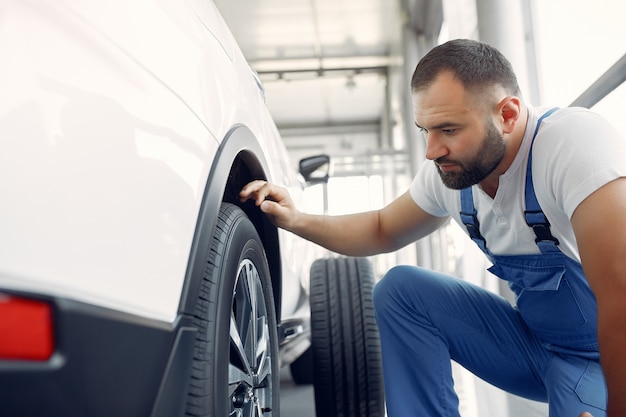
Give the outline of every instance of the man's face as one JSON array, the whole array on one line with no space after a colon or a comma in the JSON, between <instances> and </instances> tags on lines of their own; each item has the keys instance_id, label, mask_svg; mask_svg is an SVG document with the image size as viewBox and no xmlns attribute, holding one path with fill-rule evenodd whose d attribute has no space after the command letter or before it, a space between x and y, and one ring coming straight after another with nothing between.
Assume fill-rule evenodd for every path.
<instances>
[{"instance_id":1,"label":"man's face","mask_svg":"<svg viewBox=\"0 0 626 417\"><path fill-rule=\"evenodd\" d=\"M439 174L443 182L448 188L457 189L462 189L479 183L492 173L505 156L506 146L501 133L496 128L490 119L485 122L485 134L477 150L471 155L460 155L456 157L448 156L443 156L434 160L436 166ZM457 165L458 169L443 170L442 167L451 166Z\"/></svg>"},{"instance_id":2,"label":"man's face","mask_svg":"<svg viewBox=\"0 0 626 417\"><path fill-rule=\"evenodd\" d=\"M413 94L416 124L422 131L426 139L426 158L434 161L443 183L448 187L454 189L461 189L481 182L496 169L505 156L507 147L504 137L482 105L464 89L460 82L448 73L442 73L431 86L424 90Z\"/></svg>"}]
</instances>

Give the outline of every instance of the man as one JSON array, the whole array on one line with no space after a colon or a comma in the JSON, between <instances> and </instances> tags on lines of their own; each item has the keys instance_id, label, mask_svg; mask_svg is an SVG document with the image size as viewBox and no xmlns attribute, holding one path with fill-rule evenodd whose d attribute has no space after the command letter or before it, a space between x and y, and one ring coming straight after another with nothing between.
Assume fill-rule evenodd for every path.
<instances>
[{"instance_id":1,"label":"man","mask_svg":"<svg viewBox=\"0 0 626 417\"><path fill-rule=\"evenodd\" d=\"M519 396L548 402L552 417L578 416L587 411L598 417L626 417L626 269L626 142L600 117L585 109L535 109L523 102L512 66L497 50L483 43L456 39L434 48L418 63L411 82L416 125L426 138L426 158L435 163L424 163L408 191L381 210L342 216L315 216L298 212L284 189L258 180L242 188L241 201L252 199L276 225L339 253L358 257L392 251L431 233L451 218L458 222L494 264L489 270L508 282L516 297L516 308L500 297L455 278L413 266L395 266L376 286L374 301L381 339L388 412L390 416L458 416L458 400L454 391L449 359L453 359L489 383Z\"/></svg>"}]
</instances>

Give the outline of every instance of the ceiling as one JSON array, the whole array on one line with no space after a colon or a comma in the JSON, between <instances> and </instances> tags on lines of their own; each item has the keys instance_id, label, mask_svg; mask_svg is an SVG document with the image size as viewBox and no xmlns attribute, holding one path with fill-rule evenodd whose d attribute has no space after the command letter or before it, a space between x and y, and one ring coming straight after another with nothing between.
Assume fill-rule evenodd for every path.
<instances>
[{"instance_id":1,"label":"ceiling","mask_svg":"<svg viewBox=\"0 0 626 417\"><path fill-rule=\"evenodd\" d=\"M381 125L389 106L389 76L391 70L403 67L403 32L407 25L417 31L438 33L442 20L441 0L220 0L214 0L247 59L260 76L265 87L268 106L290 150L300 147L311 148L325 141L333 143L340 147L350 142L348 148L352 149L355 142L362 144L380 142Z\"/></svg>"},{"instance_id":2,"label":"ceiling","mask_svg":"<svg viewBox=\"0 0 626 417\"><path fill-rule=\"evenodd\" d=\"M216 4L227 22L247 59L260 75L267 92L268 104L278 125L282 127L377 119L381 111L384 88L384 73L390 59L392 48L400 42L400 0L248 0L245 8L240 1L216 0Z\"/></svg>"}]
</instances>

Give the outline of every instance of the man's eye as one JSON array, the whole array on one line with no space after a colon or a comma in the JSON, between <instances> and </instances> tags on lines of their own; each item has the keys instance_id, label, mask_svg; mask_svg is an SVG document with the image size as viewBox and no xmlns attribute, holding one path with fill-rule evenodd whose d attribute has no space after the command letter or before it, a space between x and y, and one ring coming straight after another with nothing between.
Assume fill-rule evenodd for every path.
<instances>
[{"instance_id":1,"label":"man's eye","mask_svg":"<svg viewBox=\"0 0 626 417\"><path fill-rule=\"evenodd\" d=\"M446 134L447 135L453 135L456 131L456 129L452 128L448 128L450 129L442 129L442 133Z\"/></svg>"}]
</instances>

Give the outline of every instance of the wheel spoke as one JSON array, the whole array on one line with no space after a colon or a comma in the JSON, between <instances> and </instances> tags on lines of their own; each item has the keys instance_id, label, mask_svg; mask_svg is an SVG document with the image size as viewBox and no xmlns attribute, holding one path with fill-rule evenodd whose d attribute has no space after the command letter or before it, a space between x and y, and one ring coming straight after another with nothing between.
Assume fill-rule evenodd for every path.
<instances>
[{"instance_id":1,"label":"wheel spoke","mask_svg":"<svg viewBox=\"0 0 626 417\"><path fill-rule=\"evenodd\" d=\"M269 348L269 329L267 323L266 317L262 317L258 319L261 337L258 342L256 357L258 381L261 384L271 373L271 357L268 352Z\"/></svg>"},{"instance_id":2,"label":"wheel spoke","mask_svg":"<svg viewBox=\"0 0 626 417\"><path fill-rule=\"evenodd\" d=\"M229 392L229 397L240 385L244 384L248 386L253 386L253 380L250 374L243 371L239 368L229 363L228 373L229 373L228 379L229 378L228 382L229 386L228 390Z\"/></svg>"},{"instance_id":3,"label":"wheel spoke","mask_svg":"<svg viewBox=\"0 0 626 417\"><path fill-rule=\"evenodd\" d=\"M256 324L257 319L259 316L259 300L263 303L263 296L262 289L260 295L259 292L260 285L259 280L258 273L254 265L250 262L246 262L243 268L243 273L245 274L246 288L248 291L248 297L250 309L250 313L248 327L251 332L249 341L250 345L250 359L254 359L258 338L258 330Z\"/></svg>"},{"instance_id":4,"label":"wheel spoke","mask_svg":"<svg viewBox=\"0 0 626 417\"><path fill-rule=\"evenodd\" d=\"M250 336L251 348L250 352L252 356L250 360L254 360L254 365L257 369L257 374L260 369L264 367L269 346L269 332L267 320L267 312L265 307L263 291L256 268L252 265L248 265L252 268L247 269L248 287L250 294L250 301L252 313L251 316L251 334Z\"/></svg>"},{"instance_id":5,"label":"wheel spoke","mask_svg":"<svg viewBox=\"0 0 626 417\"><path fill-rule=\"evenodd\" d=\"M240 334L235 315L231 312L230 327L230 341L232 349L231 350L231 356L234 352L236 356L235 358L231 357L229 366L233 368L238 368L235 364L239 364L241 369L240 373L248 376L247 379L251 379L252 371L248 357L246 354L245 346ZM230 371L229 369L229 380L230 378Z\"/></svg>"}]
</instances>

